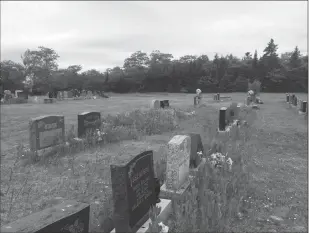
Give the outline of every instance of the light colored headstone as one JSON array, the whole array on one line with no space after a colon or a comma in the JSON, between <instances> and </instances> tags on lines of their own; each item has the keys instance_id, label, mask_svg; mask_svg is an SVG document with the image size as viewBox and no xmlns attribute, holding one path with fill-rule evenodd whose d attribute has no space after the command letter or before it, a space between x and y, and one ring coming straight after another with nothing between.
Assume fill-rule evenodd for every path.
<instances>
[{"instance_id":1,"label":"light colored headstone","mask_svg":"<svg viewBox=\"0 0 309 233\"><path fill-rule=\"evenodd\" d=\"M191 144L191 140L190 136L186 135L176 135L170 140L168 144L167 166L166 177L166 188L168 189L177 191L188 179L190 170L189 171L190 162Z\"/></svg>"},{"instance_id":2,"label":"light colored headstone","mask_svg":"<svg viewBox=\"0 0 309 233\"><path fill-rule=\"evenodd\" d=\"M155 109L159 109L160 107L160 101L158 100L152 100L152 102L151 107Z\"/></svg>"},{"instance_id":3,"label":"light colored headstone","mask_svg":"<svg viewBox=\"0 0 309 233\"><path fill-rule=\"evenodd\" d=\"M64 98L68 98L68 92L66 91L62 92L64 93Z\"/></svg>"}]
</instances>

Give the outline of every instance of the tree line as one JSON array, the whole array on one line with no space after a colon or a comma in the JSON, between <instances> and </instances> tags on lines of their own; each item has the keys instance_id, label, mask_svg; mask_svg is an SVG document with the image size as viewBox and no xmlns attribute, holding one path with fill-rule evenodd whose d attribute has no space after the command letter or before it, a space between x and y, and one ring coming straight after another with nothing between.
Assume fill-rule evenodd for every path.
<instances>
[{"instance_id":1,"label":"tree line","mask_svg":"<svg viewBox=\"0 0 309 233\"><path fill-rule=\"evenodd\" d=\"M232 54L220 57L217 53L212 60L206 55L185 55L175 60L173 55L156 50L148 54L138 50L125 60L122 67L109 68L104 72L93 69L82 72L82 66L74 64L66 68L59 68L57 63L59 56L55 50L41 46L34 50L27 49L21 57L21 63L9 60L1 61L1 85L4 90L27 90L33 93L42 94L52 91L80 89L95 91L110 91L118 93L137 92L194 92L198 88L205 92L240 92L247 91L249 83L257 80L261 82L261 91L268 92L308 92L308 57L301 54L297 46L293 51L284 53L279 56L277 52L279 46L271 39L259 57L256 49L253 54L247 51L242 58L237 57Z\"/></svg>"}]
</instances>

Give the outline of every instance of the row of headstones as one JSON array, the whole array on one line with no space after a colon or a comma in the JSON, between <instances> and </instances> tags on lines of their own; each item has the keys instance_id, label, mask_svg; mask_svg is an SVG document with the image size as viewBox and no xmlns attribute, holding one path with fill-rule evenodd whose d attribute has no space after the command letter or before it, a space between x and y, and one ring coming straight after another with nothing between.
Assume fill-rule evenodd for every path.
<instances>
[{"instance_id":1,"label":"row of headstones","mask_svg":"<svg viewBox=\"0 0 309 233\"><path fill-rule=\"evenodd\" d=\"M65 142L65 125L64 116L58 115L50 115L48 116L44 116L31 119L29 123L30 141L30 147L31 151L37 152L37 151L51 147L61 144ZM84 138L87 134L95 131L100 129L101 125L101 112L84 112L77 115L78 127L78 138Z\"/></svg>"},{"instance_id":2,"label":"row of headstones","mask_svg":"<svg viewBox=\"0 0 309 233\"><path fill-rule=\"evenodd\" d=\"M171 200L167 198L163 198L160 194L160 184L156 178L154 166L153 151L146 151L132 158L124 164L113 164L110 166L114 209L113 224L115 228L112 232L136 232L140 227L147 228L145 224L150 222L149 217L150 208L154 206L161 207L160 213L165 212L165 217L171 214L166 212L171 212ZM89 232L90 212L90 204L67 200L62 203L13 222L1 228L1 232L73 232ZM194 169L202 162L202 157L199 152L204 152L200 134L190 134L188 135L176 135L169 141L166 164L166 181L161 187L164 191L163 196L168 193L172 194L181 190L185 191L190 183L188 175L192 174L190 169Z\"/></svg>"},{"instance_id":3,"label":"row of headstones","mask_svg":"<svg viewBox=\"0 0 309 233\"><path fill-rule=\"evenodd\" d=\"M286 102L293 106L297 106L299 111L302 113L306 113L307 111L307 101L304 101L299 98L297 98L295 94L292 94L286 93Z\"/></svg>"},{"instance_id":4,"label":"row of headstones","mask_svg":"<svg viewBox=\"0 0 309 233\"><path fill-rule=\"evenodd\" d=\"M163 108L168 108L170 107L169 100L160 100L162 101L158 100L152 100L152 105L151 103L152 108L157 109L161 108L165 109Z\"/></svg>"},{"instance_id":5,"label":"row of headstones","mask_svg":"<svg viewBox=\"0 0 309 233\"><path fill-rule=\"evenodd\" d=\"M65 125L64 116L54 115L44 116L31 119L29 123L30 139L30 147L31 151L37 152L37 151L58 145L65 142ZM78 138L84 138L87 134L99 130L101 126L101 112L83 112L77 116L78 125L77 134ZM169 108L169 100L165 100L161 101L157 100L153 100L153 108Z\"/></svg>"}]
</instances>

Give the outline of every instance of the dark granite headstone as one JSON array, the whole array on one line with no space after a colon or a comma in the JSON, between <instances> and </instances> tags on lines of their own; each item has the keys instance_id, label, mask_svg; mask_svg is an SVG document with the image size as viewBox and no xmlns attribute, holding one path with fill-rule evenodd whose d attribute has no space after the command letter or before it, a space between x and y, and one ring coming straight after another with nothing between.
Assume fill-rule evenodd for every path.
<instances>
[{"instance_id":1,"label":"dark granite headstone","mask_svg":"<svg viewBox=\"0 0 309 233\"><path fill-rule=\"evenodd\" d=\"M64 116L58 116L54 115L56 116L45 116L34 118L29 122L30 140L30 147L32 151L35 151L57 145L63 142L64 142L65 137L65 133Z\"/></svg>"},{"instance_id":2,"label":"dark granite headstone","mask_svg":"<svg viewBox=\"0 0 309 233\"><path fill-rule=\"evenodd\" d=\"M302 104L302 112L306 113L307 111L307 101L303 101Z\"/></svg>"},{"instance_id":3,"label":"dark granite headstone","mask_svg":"<svg viewBox=\"0 0 309 233\"><path fill-rule=\"evenodd\" d=\"M26 233L30 232L35 233L74 233L89 233L90 204L82 203L70 200L67 200L62 203L52 207L36 213L27 216L11 223L7 225L1 227L1 232L6 233L10 233L17 232Z\"/></svg>"},{"instance_id":4,"label":"dark granite headstone","mask_svg":"<svg viewBox=\"0 0 309 233\"><path fill-rule=\"evenodd\" d=\"M226 123L225 116L226 118L226 112L227 108L226 107L222 107L219 112L219 130L221 131L225 131Z\"/></svg>"},{"instance_id":5,"label":"dark granite headstone","mask_svg":"<svg viewBox=\"0 0 309 233\"><path fill-rule=\"evenodd\" d=\"M169 100L162 100L164 101L160 101L160 107L163 108L168 108L169 106Z\"/></svg>"},{"instance_id":6,"label":"dark granite headstone","mask_svg":"<svg viewBox=\"0 0 309 233\"><path fill-rule=\"evenodd\" d=\"M217 93L217 100L220 100L220 93Z\"/></svg>"},{"instance_id":7,"label":"dark granite headstone","mask_svg":"<svg viewBox=\"0 0 309 233\"><path fill-rule=\"evenodd\" d=\"M128 162L123 162L119 164L110 166L114 207L114 222L116 233L122 232L135 232L149 217L149 212L150 206L155 204L156 202L155 184L153 162L153 151L146 151L136 156Z\"/></svg>"},{"instance_id":8,"label":"dark granite headstone","mask_svg":"<svg viewBox=\"0 0 309 233\"><path fill-rule=\"evenodd\" d=\"M289 96L290 98L289 94L286 94L286 102L289 102Z\"/></svg>"},{"instance_id":9,"label":"dark granite headstone","mask_svg":"<svg viewBox=\"0 0 309 233\"><path fill-rule=\"evenodd\" d=\"M86 136L87 132L90 132L100 128L101 124L101 116L100 112L83 112L85 113L78 114L78 137L81 138Z\"/></svg>"},{"instance_id":10,"label":"dark granite headstone","mask_svg":"<svg viewBox=\"0 0 309 233\"><path fill-rule=\"evenodd\" d=\"M201 157L196 153L201 151L204 152L204 150L200 134L192 133L187 134L191 137L191 145L190 162L190 167L196 168L200 163L201 161Z\"/></svg>"},{"instance_id":11,"label":"dark granite headstone","mask_svg":"<svg viewBox=\"0 0 309 233\"><path fill-rule=\"evenodd\" d=\"M297 97L295 95L294 102L294 106L297 106Z\"/></svg>"}]
</instances>

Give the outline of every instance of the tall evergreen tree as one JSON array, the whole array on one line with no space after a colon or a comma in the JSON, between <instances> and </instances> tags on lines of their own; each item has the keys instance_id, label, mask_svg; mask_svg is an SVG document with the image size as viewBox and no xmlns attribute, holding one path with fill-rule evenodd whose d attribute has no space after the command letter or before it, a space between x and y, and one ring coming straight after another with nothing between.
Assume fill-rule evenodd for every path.
<instances>
[{"instance_id":1,"label":"tall evergreen tree","mask_svg":"<svg viewBox=\"0 0 309 233\"><path fill-rule=\"evenodd\" d=\"M289 62L289 66L292 68L296 68L300 66L301 64L301 58L300 60L301 55L299 50L297 46L296 46L292 54L291 55Z\"/></svg>"}]
</instances>

